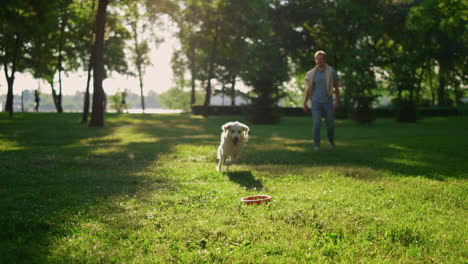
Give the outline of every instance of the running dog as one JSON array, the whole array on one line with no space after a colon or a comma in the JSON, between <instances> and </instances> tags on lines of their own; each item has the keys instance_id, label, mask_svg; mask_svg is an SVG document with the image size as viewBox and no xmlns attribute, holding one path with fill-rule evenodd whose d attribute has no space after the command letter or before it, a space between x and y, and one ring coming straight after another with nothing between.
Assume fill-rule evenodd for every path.
<instances>
[{"instance_id":1,"label":"running dog","mask_svg":"<svg viewBox=\"0 0 468 264\"><path fill-rule=\"evenodd\" d=\"M221 141L217 153L217 158L219 162L216 168L220 173L222 169L222 165L226 165L226 171L229 171L229 166L239 158L241 150L246 144L248 140L248 136L249 128L248 126L237 121L233 122L229 122L225 124L220 128L222 128Z\"/></svg>"}]
</instances>

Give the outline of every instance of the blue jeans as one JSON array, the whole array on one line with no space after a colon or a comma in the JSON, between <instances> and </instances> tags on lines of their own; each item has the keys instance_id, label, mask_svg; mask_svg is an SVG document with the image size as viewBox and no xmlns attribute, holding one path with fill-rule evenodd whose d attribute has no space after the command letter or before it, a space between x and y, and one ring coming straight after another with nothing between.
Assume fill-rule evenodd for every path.
<instances>
[{"instance_id":1,"label":"blue jeans","mask_svg":"<svg viewBox=\"0 0 468 264\"><path fill-rule=\"evenodd\" d=\"M326 122L328 139L331 144L334 145L334 113L332 101L328 103L313 103L311 108L313 123L313 134L314 142L315 146L320 147L320 136L321 118L324 117Z\"/></svg>"}]
</instances>

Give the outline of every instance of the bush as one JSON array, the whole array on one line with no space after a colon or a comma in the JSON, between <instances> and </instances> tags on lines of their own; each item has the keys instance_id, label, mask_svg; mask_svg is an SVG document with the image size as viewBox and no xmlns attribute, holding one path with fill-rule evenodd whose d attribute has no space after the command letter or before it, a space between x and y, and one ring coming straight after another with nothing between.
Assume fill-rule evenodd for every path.
<instances>
[{"instance_id":1,"label":"bush","mask_svg":"<svg viewBox=\"0 0 468 264\"><path fill-rule=\"evenodd\" d=\"M310 112L306 113L307 112L304 112L303 108L299 107L280 107L276 110L281 114L287 116L309 116L310 114Z\"/></svg>"},{"instance_id":2,"label":"bush","mask_svg":"<svg viewBox=\"0 0 468 264\"><path fill-rule=\"evenodd\" d=\"M463 105L459 105L457 108L458 110L458 114L461 115L468 115L468 105L466 104L461 104Z\"/></svg>"},{"instance_id":3,"label":"bush","mask_svg":"<svg viewBox=\"0 0 468 264\"><path fill-rule=\"evenodd\" d=\"M118 113L122 113L125 106L123 103L123 100L122 93L119 93L119 92L114 95L112 95L108 97L110 100L111 105L111 109L115 110Z\"/></svg>"},{"instance_id":4,"label":"bush","mask_svg":"<svg viewBox=\"0 0 468 264\"><path fill-rule=\"evenodd\" d=\"M342 107L338 108L334 113L334 117L337 119L349 119L352 115L352 111L345 107Z\"/></svg>"},{"instance_id":5,"label":"bush","mask_svg":"<svg viewBox=\"0 0 468 264\"><path fill-rule=\"evenodd\" d=\"M462 115L468 115L468 106L464 105L463 106L453 107L423 107L416 111L416 116L419 117L445 116ZM252 106L209 106L208 109L207 115L241 115L248 114L248 112L252 110ZM400 114L398 107L386 107L380 108L371 109L373 121L376 118L393 118ZM279 107L275 110L279 115L292 116L310 116L310 112L305 113L301 107ZM341 107L335 113L335 119L347 119L351 117L354 118L356 112L355 110L351 116L350 111L343 107ZM192 113L196 115L202 115L203 106L199 105L192 105Z\"/></svg>"},{"instance_id":6,"label":"bush","mask_svg":"<svg viewBox=\"0 0 468 264\"><path fill-rule=\"evenodd\" d=\"M427 117L440 116L452 116L460 114L460 112L456 107L446 106L438 106L434 107L425 107L420 109L419 113L423 116Z\"/></svg>"},{"instance_id":7,"label":"bush","mask_svg":"<svg viewBox=\"0 0 468 264\"><path fill-rule=\"evenodd\" d=\"M204 115L243 115L246 111L247 106L208 106L207 111ZM203 109L204 111L203 105L192 105L191 108L193 114L198 115L203 115Z\"/></svg>"},{"instance_id":8,"label":"bush","mask_svg":"<svg viewBox=\"0 0 468 264\"><path fill-rule=\"evenodd\" d=\"M274 124L279 122L280 120L280 112L278 108L279 107L269 107L253 106L249 106L247 109L247 117L249 121L250 122L254 124Z\"/></svg>"},{"instance_id":9,"label":"bush","mask_svg":"<svg viewBox=\"0 0 468 264\"><path fill-rule=\"evenodd\" d=\"M416 104L415 102L408 100L400 100L398 101L397 110L397 121L400 122L411 122L413 123L417 121L418 114Z\"/></svg>"},{"instance_id":10,"label":"bush","mask_svg":"<svg viewBox=\"0 0 468 264\"><path fill-rule=\"evenodd\" d=\"M386 107L384 108L376 108L375 107L374 112L376 116L376 117L381 118L391 118L395 117L395 110L391 107Z\"/></svg>"}]
</instances>

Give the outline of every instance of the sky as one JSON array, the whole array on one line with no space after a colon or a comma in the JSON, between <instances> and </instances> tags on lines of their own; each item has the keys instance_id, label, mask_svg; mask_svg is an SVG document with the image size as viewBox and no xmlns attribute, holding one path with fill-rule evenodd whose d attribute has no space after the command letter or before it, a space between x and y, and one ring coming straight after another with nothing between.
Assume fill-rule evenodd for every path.
<instances>
[{"instance_id":1,"label":"sky","mask_svg":"<svg viewBox=\"0 0 468 264\"><path fill-rule=\"evenodd\" d=\"M144 79L144 93L146 94L151 90L160 93L172 88L173 84L173 74L171 68L170 62L173 51L178 46L178 40L173 36L176 30L176 25L166 24L163 31L158 29L157 35L165 39L156 49L153 45L150 55L152 65L147 67ZM103 82L104 89L106 94L110 95L114 94L118 91L123 91L125 88L134 93L140 94L138 76L132 77L123 76L112 72L112 75ZM14 94L20 94L23 89L36 89L40 86L41 92L50 94L51 90L50 85L44 82L36 80L28 73L16 73L14 85ZM75 94L77 91L84 92L86 87L86 82L87 74L83 71L72 73L62 76L63 94L70 95ZM0 76L0 94L7 94L7 84L4 73L2 68ZM58 80L57 74L56 81Z\"/></svg>"}]
</instances>

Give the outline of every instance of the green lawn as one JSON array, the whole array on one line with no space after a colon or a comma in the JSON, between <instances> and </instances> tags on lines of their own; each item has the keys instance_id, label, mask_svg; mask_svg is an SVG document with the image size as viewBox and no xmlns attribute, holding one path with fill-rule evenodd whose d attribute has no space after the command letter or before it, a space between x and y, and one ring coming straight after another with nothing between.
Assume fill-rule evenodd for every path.
<instances>
[{"instance_id":1,"label":"green lawn","mask_svg":"<svg viewBox=\"0 0 468 264\"><path fill-rule=\"evenodd\" d=\"M250 140L239 163L233 166L228 174L215 172L216 152L222 123L235 120L244 121L241 117L210 117L206 119L188 115L107 115L105 129L88 128L79 124L80 114L16 114L12 120L4 112L0 114L0 263L329 263L468 263L468 181L468 117L434 118L423 120L416 124L401 124L389 119L379 120L372 126L363 127L348 121L337 121L336 128L338 149L332 150L324 141L322 150L314 153L311 138L311 119L305 117L283 118L281 124L270 126L251 126ZM273 195L274 201L267 205L247 206L240 203L239 198L257 194Z\"/></svg>"}]
</instances>

